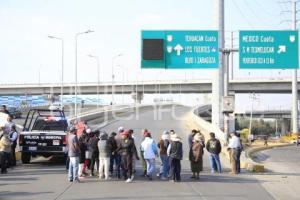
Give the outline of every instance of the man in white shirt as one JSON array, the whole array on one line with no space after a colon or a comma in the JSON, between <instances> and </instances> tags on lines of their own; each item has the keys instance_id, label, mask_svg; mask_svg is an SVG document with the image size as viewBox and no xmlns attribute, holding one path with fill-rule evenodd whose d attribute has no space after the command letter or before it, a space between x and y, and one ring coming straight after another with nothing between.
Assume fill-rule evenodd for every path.
<instances>
[{"instance_id":1,"label":"man in white shirt","mask_svg":"<svg viewBox=\"0 0 300 200\"><path fill-rule=\"evenodd\" d=\"M4 129L5 133L10 134L12 126L16 124L11 120L13 119L12 116L8 115L7 119L7 123L5 125Z\"/></svg>"},{"instance_id":2,"label":"man in white shirt","mask_svg":"<svg viewBox=\"0 0 300 200\"><path fill-rule=\"evenodd\" d=\"M237 157L238 153L238 149L242 147L241 146L240 139L237 137L235 132L231 132L230 134L231 138L230 138L228 146L228 150L230 155L231 171L230 174L237 174L237 170L236 165L238 159Z\"/></svg>"}]
</instances>

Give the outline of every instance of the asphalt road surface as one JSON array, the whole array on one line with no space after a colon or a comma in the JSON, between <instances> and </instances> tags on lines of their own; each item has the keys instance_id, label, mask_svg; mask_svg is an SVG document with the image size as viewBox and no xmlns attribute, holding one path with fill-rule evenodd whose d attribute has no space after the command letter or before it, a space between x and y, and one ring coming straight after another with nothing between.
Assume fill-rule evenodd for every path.
<instances>
[{"instance_id":1,"label":"asphalt road surface","mask_svg":"<svg viewBox=\"0 0 300 200\"><path fill-rule=\"evenodd\" d=\"M262 185L277 199L288 199L290 200L295 199L299 199L300 174L300 146L298 147L294 146L275 148L261 152L256 154L256 161L264 164L267 169L267 172L260 175L256 175L257 178L261 180Z\"/></svg>"},{"instance_id":2,"label":"asphalt road surface","mask_svg":"<svg viewBox=\"0 0 300 200\"><path fill-rule=\"evenodd\" d=\"M271 195L266 191L254 177L247 174L243 174L236 176L230 176L227 168L223 174L210 174L207 153L205 151L204 160L204 171L200 176L200 181L190 180L190 166L189 168L187 137L190 131L186 125L187 121L184 117L190 110L190 108L179 106L172 107L176 110L172 114L170 106L164 106L156 111L150 110L137 114L132 114L125 119L111 123L104 128L107 132L116 131L119 126L123 126L126 129L132 128L135 132L135 140L138 147L141 140L141 129L147 128L157 142L163 130L167 130L174 129L182 138L184 146L184 158L182 162L182 182L176 183L166 181L162 181L156 178L152 181L148 181L141 177L137 177L132 183L126 183L122 180L101 181L95 177L87 177L80 183L69 183L67 180L67 173L63 165L58 162L51 162L43 160L36 160L34 164L18 166L4 175L0 175L0 199L14 200L15 199L44 199L86 199L90 200L103 199L119 200L140 199L154 200L161 199L167 200L198 199L216 199L214 200L227 199L233 200L240 199L273 199ZM139 163L137 166L137 175L142 173ZM158 170L160 160L156 159L157 168Z\"/></svg>"}]
</instances>

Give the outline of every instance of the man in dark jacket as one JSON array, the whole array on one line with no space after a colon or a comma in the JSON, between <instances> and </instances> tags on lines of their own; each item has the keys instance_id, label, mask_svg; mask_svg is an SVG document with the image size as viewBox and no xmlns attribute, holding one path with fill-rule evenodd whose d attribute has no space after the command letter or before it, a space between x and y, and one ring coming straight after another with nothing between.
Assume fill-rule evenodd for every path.
<instances>
[{"instance_id":1,"label":"man in dark jacket","mask_svg":"<svg viewBox=\"0 0 300 200\"><path fill-rule=\"evenodd\" d=\"M88 142L88 148L91 153L91 163L90 167L91 173L90 171L90 176L94 176L94 172L95 162L96 164L96 169L99 169L99 153L98 144L99 138L96 136L99 135L99 131L98 130L96 131L91 133L91 136Z\"/></svg>"},{"instance_id":2,"label":"man in dark jacket","mask_svg":"<svg viewBox=\"0 0 300 200\"><path fill-rule=\"evenodd\" d=\"M132 160L132 175L131 178L130 176L131 180L133 180L136 172L136 160L139 160L139 158L137 150L134 139L134 131L131 129L128 130L129 134L129 140L132 140L134 146L134 150Z\"/></svg>"},{"instance_id":3,"label":"man in dark jacket","mask_svg":"<svg viewBox=\"0 0 300 200\"><path fill-rule=\"evenodd\" d=\"M206 147L207 151L210 153L209 156L210 163L211 169L211 173L214 173L216 170L219 174L220 173L222 172L220 159L219 156L219 155L221 151L221 145L219 140L215 138L215 133L211 132L210 134L210 138L207 142Z\"/></svg>"},{"instance_id":4,"label":"man in dark jacket","mask_svg":"<svg viewBox=\"0 0 300 200\"><path fill-rule=\"evenodd\" d=\"M109 137L107 141L107 143L109 150L110 154L110 158L109 171L111 177L113 175L113 171L114 163L117 164L115 150L116 152L117 146L117 142L116 144L115 136L118 135L114 132L112 132Z\"/></svg>"},{"instance_id":5,"label":"man in dark jacket","mask_svg":"<svg viewBox=\"0 0 300 200\"><path fill-rule=\"evenodd\" d=\"M131 139L129 139L129 132L127 131L123 131L122 134L122 138L116 151L117 152L121 155L121 163L123 171L123 176L127 183L131 182L132 181L131 176L132 178L132 159L134 154L135 148L134 141Z\"/></svg>"},{"instance_id":6,"label":"man in dark jacket","mask_svg":"<svg viewBox=\"0 0 300 200\"><path fill-rule=\"evenodd\" d=\"M180 137L177 136L177 134L174 134L170 136L171 141L168 147L167 151L169 158L170 156L171 170L171 175L174 182L180 182L181 180L181 174L180 176L181 170L181 162L183 155L183 150L182 143Z\"/></svg>"}]
</instances>

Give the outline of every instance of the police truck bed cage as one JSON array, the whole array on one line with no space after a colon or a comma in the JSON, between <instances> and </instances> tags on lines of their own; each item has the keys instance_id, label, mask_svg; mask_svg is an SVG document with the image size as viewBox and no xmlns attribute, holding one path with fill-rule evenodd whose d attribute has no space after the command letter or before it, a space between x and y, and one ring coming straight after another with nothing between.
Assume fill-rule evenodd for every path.
<instances>
[{"instance_id":1,"label":"police truck bed cage","mask_svg":"<svg viewBox=\"0 0 300 200\"><path fill-rule=\"evenodd\" d=\"M25 122L24 121L23 131L41 130L48 131L53 131L57 130L62 131L66 131L68 125L65 116L64 112L60 110L39 109L30 109L27 115Z\"/></svg>"}]
</instances>

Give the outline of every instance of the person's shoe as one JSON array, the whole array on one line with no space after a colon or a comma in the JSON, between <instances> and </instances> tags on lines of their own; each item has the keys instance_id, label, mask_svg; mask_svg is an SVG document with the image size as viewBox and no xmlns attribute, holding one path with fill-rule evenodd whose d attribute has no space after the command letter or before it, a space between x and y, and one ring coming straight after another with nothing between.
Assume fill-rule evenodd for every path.
<instances>
[{"instance_id":1,"label":"person's shoe","mask_svg":"<svg viewBox=\"0 0 300 200\"><path fill-rule=\"evenodd\" d=\"M200 177L198 176L194 178L197 180L200 180Z\"/></svg>"},{"instance_id":2,"label":"person's shoe","mask_svg":"<svg viewBox=\"0 0 300 200\"><path fill-rule=\"evenodd\" d=\"M237 172L231 172L228 174L233 175L237 175Z\"/></svg>"},{"instance_id":3,"label":"person's shoe","mask_svg":"<svg viewBox=\"0 0 300 200\"><path fill-rule=\"evenodd\" d=\"M151 176L147 175L146 176L149 181L152 181L153 180Z\"/></svg>"},{"instance_id":4,"label":"person's shoe","mask_svg":"<svg viewBox=\"0 0 300 200\"><path fill-rule=\"evenodd\" d=\"M193 179L197 178L193 175L189 178Z\"/></svg>"},{"instance_id":5,"label":"person's shoe","mask_svg":"<svg viewBox=\"0 0 300 200\"><path fill-rule=\"evenodd\" d=\"M169 179L163 176L162 178L161 176L161 180L165 181Z\"/></svg>"},{"instance_id":6,"label":"person's shoe","mask_svg":"<svg viewBox=\"0 0 300 200\"><path fill-rule=\"evenodd\" d=\"M159 173L158 172L156 176L159 177L162 175Z\"/></svg>"},{"instance_id":7,"label":"person's shoe","mask_svg":"<svg viewBox=\"0 0 300 200\"><path fill-rule=\"evenodd\" d=\"M90 177L93 177L95 175L92 173L90 173Z\"/></svg>"},{"instance_id":8,"label":"person's shoe","mask_svg":"<svg viewBox=\"0 0 300 200\"><path fill-rule=\"evenodd\" d=\"M130 175L132 176L130 178L132 182L134 179L134 175Z\"/></svg>"},{"instance_id":9,"label":"person's shoe","mask_svg":"<svg viewBox=\"0 0 300 200\"><path fill-rule=\"evenodd\" d=\"M69 182L73 182L73 180L69 180Z\"/></svg>"},{"instance_id":10,"label":"person's shoe","mask_svg":"<svg viewBox=\"0 0 300 200\"><path fill-rule=\"evenodd\" d=\"M82 182L77 178L78 179L76 179L72 182L78 183Z\"/></svg>"},{"instance_id":11,"label":"person's shoe","mask_svg":"<svg viewBox=\"0 0 300 200\"><path fill-rule=\"evenodd\" d=\"M129 178L124 182L129 183L133 181Z\"/></svg>"}]
</instances>

